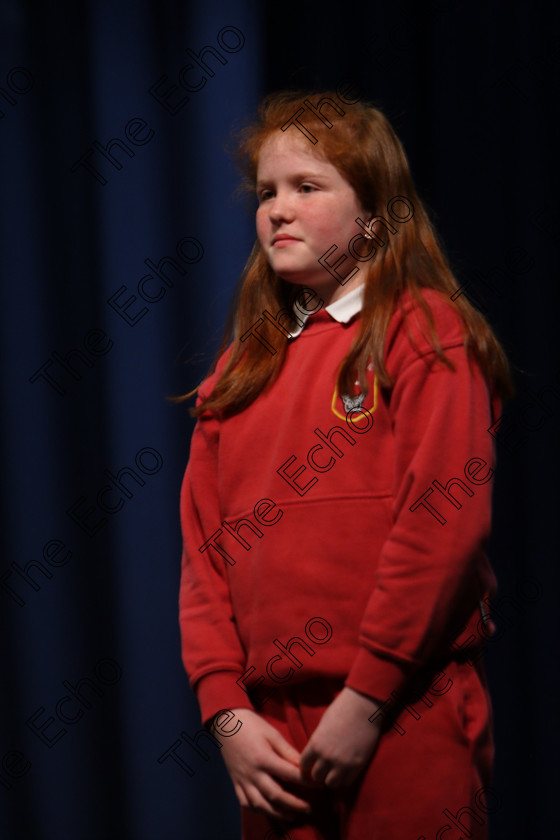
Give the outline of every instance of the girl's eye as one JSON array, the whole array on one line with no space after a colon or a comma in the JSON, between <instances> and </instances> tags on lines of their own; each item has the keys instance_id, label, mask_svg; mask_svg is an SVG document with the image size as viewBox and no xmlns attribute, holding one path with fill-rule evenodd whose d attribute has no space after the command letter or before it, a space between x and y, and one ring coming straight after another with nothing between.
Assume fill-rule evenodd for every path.
<instances>
[{"instance_id":1,"label":"girl's eye","mask_svg":"<svg viewBox=\"0 0 560 840\"><path fill-rule=\"evenodd\" d=\"M261 203L274 197L274 190L263 190L257 194L258 202ZM302 184L299 186L299 190L305 193L310 193L316 190L318 188L313 185L309 184Z\"/></svg>"}]
</instances>

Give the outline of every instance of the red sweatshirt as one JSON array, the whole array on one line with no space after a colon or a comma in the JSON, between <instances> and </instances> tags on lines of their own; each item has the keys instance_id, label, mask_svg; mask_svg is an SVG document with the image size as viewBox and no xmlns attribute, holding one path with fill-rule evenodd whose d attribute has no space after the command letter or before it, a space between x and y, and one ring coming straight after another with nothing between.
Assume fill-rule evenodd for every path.
<instances>
[{"instance_id":1,"label":"red sweatshirt","mask_svg":"<svg viewBox=\"0 0 560 840\"><path fill-rule=\"evenodd\" d=\"M493 440L487 429L499 414L478 366L467 358L460 319L452 303L431 289L424 294L432 309L440 345L455 367L454 372L438 360L428 341L425 316L407 297L407 324L397 309L388 329L385 358L394 386L389 393L379 388L373 374L362 410L347 413L336 388L336 372L358 329L360 314L341 324L323 309L310 316L299 336L291 340L279 379L243 412L221 421L207 412L196 424L181 494L181 518L184 543L180 597L180 620L184 664L206 720L222 708L253 707L246 689L256 690L262 703L272 687L320 676L345 680L346 685L381 702L400 689L420 668L455 653L450 644L467 621L472 628L480 617L479 598L495 591L495 579L483 549L490 531L491 491L494 461ZM225 357L201 388L201 396L210 393Z\"/></svg>"}]
</instances>

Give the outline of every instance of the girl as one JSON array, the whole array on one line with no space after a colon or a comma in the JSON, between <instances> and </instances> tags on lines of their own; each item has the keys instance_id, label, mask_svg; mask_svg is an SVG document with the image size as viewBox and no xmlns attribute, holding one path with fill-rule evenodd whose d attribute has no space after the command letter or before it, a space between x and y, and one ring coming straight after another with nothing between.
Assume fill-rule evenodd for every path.
<instances>
[{"instance_id":1,"label":"girl","mask_svg":"<svg viewBox=\"0 0 560 840\"><path fill-rule=\"evenodd\" d=\"M492 757L491 712L479 651L489 621L484 599L495 592L495 579L483 550L489 531L494 456L489 428L510 388L507 359L481 314L461 295L413 185L404 151L384 115L373 107L328 93L280 93L265 98L257 122L242 133L239 149L258 200L256 242L245 269L235 313L210 376L197 388L196 425L180 499L184 547L180 599L183 660L206 724L217 739L241 806L244 839L400 840L446 836L484 838L494 793L489 786Z\"/></svg>"}]
</instances>

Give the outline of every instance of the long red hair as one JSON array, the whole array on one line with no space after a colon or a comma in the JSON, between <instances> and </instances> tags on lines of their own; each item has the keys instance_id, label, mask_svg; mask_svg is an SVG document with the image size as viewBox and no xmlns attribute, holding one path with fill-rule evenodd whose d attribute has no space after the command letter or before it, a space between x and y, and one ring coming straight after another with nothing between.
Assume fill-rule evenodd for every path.
<instances>
[{"instance_id":1,"label":"long red hair","mask_svg":"<svg viewBox=\"0 0 560 840\"><path fill-rule=\"evenodd\" d=\"M338 111L329 106L324 115L333 124L331 129L308 108L300 119L317 141L312 151L332 163L353 188L362 206L368 210L368 216L388 217L387 203L395 196L403 196L414 209L414 218L398 226L398 236L383 235L384 244L370 261L359 263L365 278L364 298L359 330L347 355L342 361L338 373L338 392L353 394L356 376L363 392L367 391L366 367L371 360L380 386L389 389L393 384L384 364L384 347L389 321L406 290L425 313L430 342L443 363L453 367L441 349L435 330L430 306L421 294L423 288L434 289L450 298L459 288L446 259L436 233L416 192L404 150L389 122L380 110L365 102L341 103L334 91L315 92L285 91L267 95L258 109L258 120L238 133L236 153L245 171L245 187L254 191L260 150L269 137L292 119L306 99L316 103L327 98L336 104ZM270 267L257 240L243 271L221 344L211 370L231 343L231 351L212 392L191 413L196 416L208 411L229 415L243 411L275 380L284 362L288 341L263 315L265 309L274 316L282 309L291 310L295 287L277 276ZM482 314L462 294L453 301L464 321L466 350L481 368L492 391L503 398L511 396L513 389L506 355ZM260 320L259 333L274 349L275 353L255 339L243 342L239 339ZM198 391L199 386L182 398L187 399ZM293 125L285 129L293 132L300 129Z\"/></svg>"}]
</instances>

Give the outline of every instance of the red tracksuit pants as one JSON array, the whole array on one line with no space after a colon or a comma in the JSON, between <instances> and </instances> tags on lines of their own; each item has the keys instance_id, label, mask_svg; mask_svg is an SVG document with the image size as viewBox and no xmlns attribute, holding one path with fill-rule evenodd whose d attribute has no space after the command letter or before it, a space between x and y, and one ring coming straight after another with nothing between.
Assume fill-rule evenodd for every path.
<instances>
[{"instance_id":1,"label":"red tracksuit pants","mask_svg":"<svg viewBox=\"0 0 560 840\"><path fill-rule=\"evenodd\" d=\"M243 840L465 840L487 840L488 814L499 807L498 793L490 787L493 752L490 700L482 667L452 662L445 665L445 672L452 685L442 696L425 695L427 702L414 698L391 723L387 722L374 756L360 777L349 787L336 790L307 788L285 785L288 789L311 802L313 815L295 822L276 822L259 813L242 808ZM259 713L301 752L304 748L326 708L344 685L332 680L316 679L279 689Z\"/></svg>"}]
</instances>

